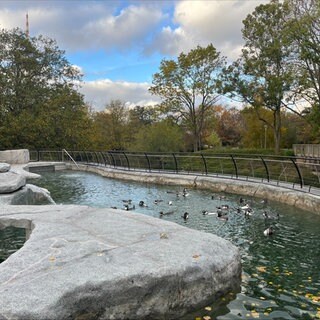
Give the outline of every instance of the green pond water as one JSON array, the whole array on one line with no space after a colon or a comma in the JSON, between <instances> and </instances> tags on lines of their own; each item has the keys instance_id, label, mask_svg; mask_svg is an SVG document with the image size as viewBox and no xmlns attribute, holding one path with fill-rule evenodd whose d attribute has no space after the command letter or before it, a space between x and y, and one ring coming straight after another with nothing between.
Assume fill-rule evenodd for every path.
<instances>
[{"instance_id":1,"label":"green pond water","mask_svg":"<svg viewBox=\"0 0 320 320\"><path fill-rule=\"evenodd\" d=\"M140 213L175 222L184 226L218 235L230 241L240 249L243 268L241 292L231 293L203 309L183 317L183 319L217 319L221 320L236 319L320 319L320 216L315 214L282 204L270 201L266 204L257 198L247 198L255 212L249 217L237 212L240 196L214 193L209 191L189 189L187 197L181 196L184 187L135 183L105 178L92 174L68 171L52 173L43 173L41 179L32 181L32 183L47 188L57 204L82 204L98 207L111 207L124 208L124 200L132 200L131 206L136 205L132 213ZM203 215L202 210L213 211L222 204L229 205L228 221L223 221L212 215ZM262 233L268 226L273 226L275 233L271 236L266 236ZM190 218L186 221L180 217L187 210ZM275 219L265 219L263 215L264 210ZM174 211L174 213L160 217L159 211L167 212ZM139 201L144 201L146 207L139 206ZM154 200L162 200L156 204ZM279 219L275 218L279 214Z\"/></svg>"},{"instance_id":2,"label":"green pond water","mask_svg":"<svg viewBox=\"0 0 320 320\"><path fill-rule=\"evenodd\" d=\"M22 247L24 243L26 240L26 231L24 228L10 227L12 226L1 229L0 230L0 263L7 259L8 257Z\"/></svg>"}]
</instances>

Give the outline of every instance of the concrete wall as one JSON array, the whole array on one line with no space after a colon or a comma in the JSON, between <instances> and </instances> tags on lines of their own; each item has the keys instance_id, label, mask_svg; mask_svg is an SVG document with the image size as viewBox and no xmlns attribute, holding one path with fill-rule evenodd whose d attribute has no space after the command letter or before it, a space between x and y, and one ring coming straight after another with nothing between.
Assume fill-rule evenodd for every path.
<instances>
[{"instance_id":1,"label":"concrete wall","mask_svg":"<svg viewBox=\"0 0 320 320\"><path fill-rule=\"evenodd\" d=\"M15 150L10 150L0 151L0 162L2 162L12 164L25 164L29 162L30 158L28 149L19 149Z\"/></svg>"}]
</instances>

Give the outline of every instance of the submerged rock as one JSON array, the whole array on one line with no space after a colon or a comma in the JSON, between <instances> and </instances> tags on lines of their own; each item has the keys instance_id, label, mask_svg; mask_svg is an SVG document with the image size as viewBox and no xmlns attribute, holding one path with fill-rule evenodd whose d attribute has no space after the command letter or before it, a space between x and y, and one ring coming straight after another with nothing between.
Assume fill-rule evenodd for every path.
<instances>
[{"instance_id":1,"label":"submerged rock","mask_svg":"<svg viewBox=\"0 0 320 320\"><path fill-rule=\"evenodd\" d=\"M238 249L228 241L213 235L194 230L169 222L137 213L128 212L121 210L101 209L79 206L6 206L1 209L0 218L12 224L25 222L27 228L32 227L33 231L24 246L0 265L0 318L15 319L44 319L48 320L77 319L176 319L191 311L206 306L231 290L238 289L240 285L241 263Z\"/></svg>"}]
</instances>

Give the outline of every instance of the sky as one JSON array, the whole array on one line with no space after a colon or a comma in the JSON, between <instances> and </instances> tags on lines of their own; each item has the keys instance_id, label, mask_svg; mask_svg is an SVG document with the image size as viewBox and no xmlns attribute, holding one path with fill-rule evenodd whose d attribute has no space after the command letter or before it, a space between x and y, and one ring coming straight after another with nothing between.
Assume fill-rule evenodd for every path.
<instances>
[{"instance_id":1,"label":"sky","mask_svg":"<svg viewBox=\"0 0 320 320\"><path fill-rule=\"evenodd\" d=\"M154 74L159 71L160 62L164 59L175 59L182 52L186 53L197 46L206 46L211 43L230 63L239 56L243 43L241 34L242 22L259 4L270 2L266 0L156 0L102 0L98 1L84 0L9 0L0 0L0 29L26 28L26 14L28 14L30 36L43 35L56 40L59 48L65 51L65 55L71 65L78 67L83 75L83 82L79 92L84 94L85 100L95 111L102 111L111 100L120 100L128 106L156 104L160 99L148 92Z\"/></svg>"}]
</instances>

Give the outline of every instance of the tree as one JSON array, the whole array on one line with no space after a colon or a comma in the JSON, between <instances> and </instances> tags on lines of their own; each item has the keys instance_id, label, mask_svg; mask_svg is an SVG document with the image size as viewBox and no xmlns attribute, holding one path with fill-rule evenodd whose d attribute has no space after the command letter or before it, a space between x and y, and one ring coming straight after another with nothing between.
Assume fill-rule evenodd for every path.
<instances>
[{"instance_id":1,"label":"tree","mask_svg":"<svg viewBox=\"0 0 320 320\"><path fill-rule=\"evenodd\" d=\"M288 20L287 33L294 45L295 52L295 59L291 62L296 65L295 86L292 97L294 102L307 102L307 106L304 111L306 120L313 125L313 132L314 136L311 140L318 142L320 138L320 86L320 2L317 0L286 0L290 9L291 14Z\"/></svg>"},{"instance_id":2,"label":"tree","mask_svg":"<svg viewBox=\"0 0 320 320\"><path fill-rule=\"evenodd\" d=\"M242 136L242 131L243 123L241 115L238 109L234 107L228 109L224 107L220 106L215 106L215 130L220 138L221 142L223 146L234 146L232 147L238 146L241 140Z\"/></svg>"},{"instance_id":3,"label":"tree","mask_svg":"<svg viewBox=\"0 0 320 320\"><path fill-rule=\"evenodd\" d=\"M133 138L130 131L129 116L129 112L122 101L118 100L112 100L108 105L107 103L106 108L104 111L95 113L94 117L95 135L95 145L97 149L102 150L112 149L115 150L125 150L130 144Z\"/></svg>"},{"instance_id":4,"label":"tree","mask_svg":"<svg viewBox=\"0 0 320 320\"><path fill-rule=\"evenodd\" d=\"M149 89L150 92L161 97L162 101L161 105L165 113L170 114L175 117L181 119L187 130L191 131L193 138L193 148L195 152L200 149L202 145L201 137L203 132L206 115L211 106L216 102L219 96L216 91L216 80L217 74L224 64L224 59L216 50L211 43L205 49L199 46L191 51L187 54L181 53L176 61L163 59L160 65L160 71L153 75L153 80L152 85Z\"/></svg>"},{"instance_id":5,"label":"tree","mask_svg":"<svg viewBox=\"0 0 320 320\"><path fill-rule=\"evenodd\" d=\"M247 148L264 149L272 149L273 145L272 140L272 133L264 122L260 120L257 114L252 106L247 106L241 110L241 117L243 120L244 127L242 128L242 132L241 134L242 138L241 142L243 147ZM268 122L272 122L273 115L272 111L266 108L261 108L258 115Z\"/></svg>"},{"instance_id":6,"label":"tree","mask_svg":"<svg viewBox=\"0 0 320 320\"><path fill-rule=\"evenodd\" d=\"M141 128L135 137L135 143L131 146L132 150L136 151L161 152L176 152L180 151L183 147L183 130L176 124L170 119L166 119Z\"/></svg>"},{"instance_id":7,"label":"tree","mask_svg":"<svg viewBox=\"0 0 320 320\"><path fill-rule=\"evenodd\" d=\"M286 0L287 4L290 9L290 14L287 25L287 32L291 40L296 45L294 47L296 55L294 62L298 67L296 75L297 80L294 94L298 99L303 98L319 111L320 111L320 2L317 0Z\"/></svg>"},{"instance_id":8,"label":"tree","mask_svg":"<svg viewBox=\"0 0 320 320\"><path fill-rule=\"evenodd\" d=\"M68 62L64 55L64 51L60 50L54 40L42 36L29 38L19 29L10 30L0 30L0 122L1 148L22 148L58 147L74 147L79 145L80 130L84 130L81 135L86 136L89 123L89 115L82 96L77 91L77 84L81 79L80 72Z\"/></svg>"},{"instance_id":9,"label":"tree","mask_svg":"<svg viewBox=\"0 0 320 320\"><path fill-rule=\"evenodd\" d=\"M290 62L293 50L293 45L287 33L286 22L286 18L289 14L289 9L286 3L282 4L277 0L272 0L269 4L257 6L253 13L248 15L244 21L244 26L242 32L245 43L240 59L224 70L224 74L221 82L224 93L241 97L243 102L253 106L258 118L266 125L273 130L275 145L275 152L279 154L281 137L281 109L290 107L285 101L294 83L295 69ZM272 123L263 118L261 111L264 108L271 110L273 115Z\"/></svg>"}]
</instances>

